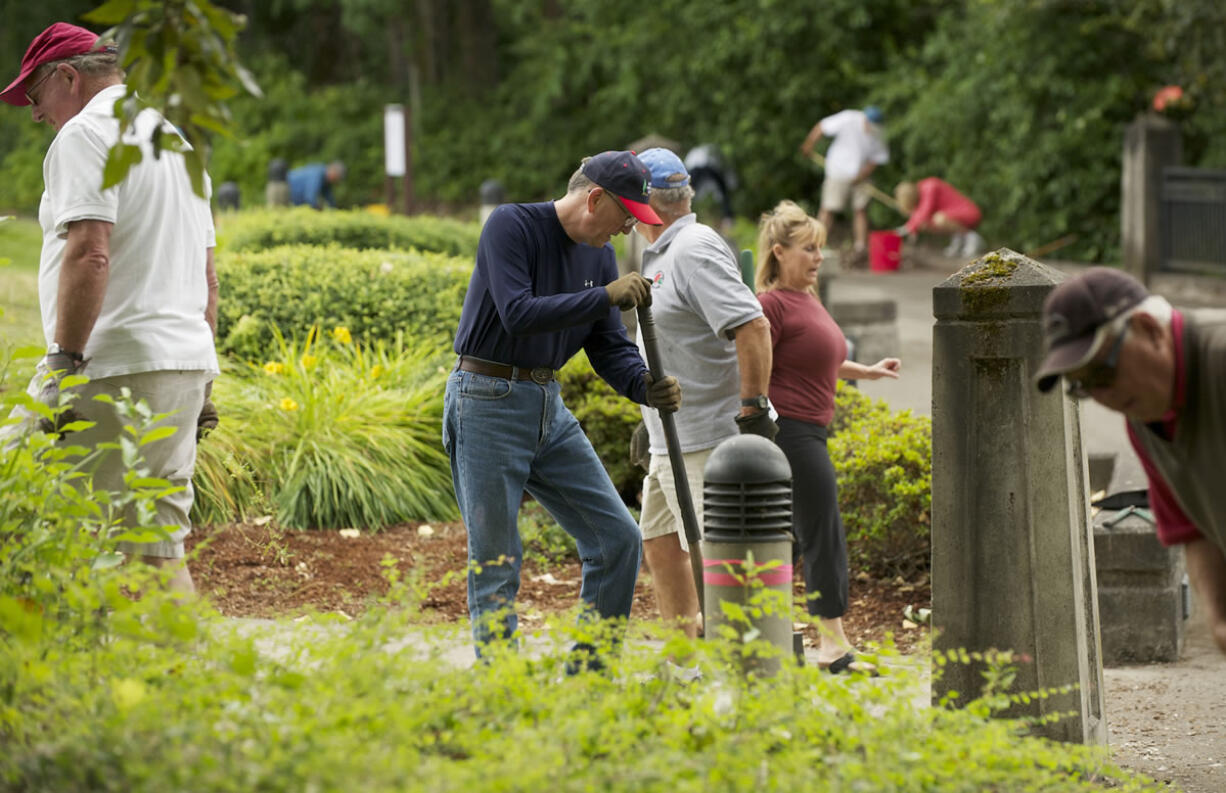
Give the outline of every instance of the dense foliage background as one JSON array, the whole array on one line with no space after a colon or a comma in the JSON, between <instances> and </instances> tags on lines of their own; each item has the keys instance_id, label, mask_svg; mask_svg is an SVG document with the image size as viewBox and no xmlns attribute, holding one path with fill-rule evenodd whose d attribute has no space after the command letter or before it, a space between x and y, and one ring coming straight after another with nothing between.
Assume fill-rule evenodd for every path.
<instances>
[{"instance_id":1,"label":"dense foliage background","mask_svg":"<svg viewBox=\"0 0 1226 793\"><path fill-rule=\"evenodd\" d=\"M826 0L821 9L773 0L726 0L706 4L661 0L646 14L607 0L450 0L230 0L222 4L249 16L239 49L266 93L263 99L244 97L231 103L243 140L216 140L210 166L215 182L237 180L246 204L261 203L267 162L278 155L294 164L341 157L351 170L337 192L343 205L383 200L381 107L394 101L413 110L415 188L423 205L456 210L475 205L479 183L494 176L506 184L509 200L538 200L555 195L581 156L658 132L687 148L702 142L718 143L740 173L737 212L751 217L785 197L814 202L822 173L797 155L798 144L814 121L837 110L874 103L886 108L894 160L875 179L887 190L897 179L941 175L983 205L988 240L1024 250L1072 233L1079 239L1060 255L1108 261L1118 256L1120 155L1125 124L1146 109L1159 86L1179 83L1188 97L1181 116L1187 164L1222 167L1226 158L1226 6L1214 0ZM0 208L33 214L41 188L40 164L49 136L19 110L0 112ZM8 76L31 37L54 19L74 20L96 4L85 0L51 0L35 5L9 3L0 12L0 41ZM875 205L876 224L896 225L899 217Z\"/></svg>"}]
</instances>

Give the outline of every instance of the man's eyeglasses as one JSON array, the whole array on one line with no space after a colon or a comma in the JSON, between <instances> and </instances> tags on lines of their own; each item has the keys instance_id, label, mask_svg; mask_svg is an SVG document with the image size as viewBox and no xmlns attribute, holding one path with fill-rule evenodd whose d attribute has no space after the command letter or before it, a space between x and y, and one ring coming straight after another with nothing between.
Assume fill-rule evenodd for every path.
<instances>
[{"instance_id":1,"label":"man's eyeglasses","mask_svg":"<svg viewBox=\"0 0 1226 793\"><path fill-rule=\"evenodd\" d=\"M638 221L612 193L605 189L603 195L608 197L621 211L626 217L622 227L623 232L631 230Z\"/></svg>"},{"instance_id":2,"label":"man's eyeglasses","mask_svg":"<svg viewBox=\"0 0 1226 793\"><path fill-rule=\"evenodd\" d=\"M24 91L25 98L28 100L31 105L37 105L38 101L33 96L36 90L56 72L56 68L53 67L41 78L33 85Z\"/></svg>"},{"instance_id":3,"label":"man's eyeglasses","mask_svg":"<svg viewBox=\"0 0 1226 793\"><path fill-rule=\"evenodd\" d=\"M1068 395L1076 399L1085 399L1090 397L1092 390L1110 387L1115 380L1123 342L1129 327L1126 322L1113 343L1106 360L1091 365L1083 376L1075 379L1066 377Z\"/></svg>"}]
</instances>

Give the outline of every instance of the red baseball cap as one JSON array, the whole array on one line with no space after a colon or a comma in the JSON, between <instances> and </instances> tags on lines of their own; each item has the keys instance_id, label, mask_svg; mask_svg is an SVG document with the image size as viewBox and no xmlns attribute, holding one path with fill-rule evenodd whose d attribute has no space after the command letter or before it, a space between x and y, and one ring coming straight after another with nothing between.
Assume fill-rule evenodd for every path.
<instances>
[{"instance_id":1,"label":"red baseball cap","mask_svg":"<svg viewBox=\"0 0 1226 793\"><path fill-rule=\"evenodd\" d=\"M35 70L44 63L61 60L77 55L85 54L93 50L99 39L98 35L86 29L68 23L58 22L53 24L38 35L30 44L22 60L20 73L0 95L0 100L15 106L26 106L30 104L25 95L24 84Z\"/></svg>"},{"instance_id":2,"label":"red baseball cap","mask_svg":"<svg viewBox=\"0 0 1226 793\"><path fill-rule=\"evenodd\" d=\"M649 183L651 179L651 172L632 151L606 151L591 157L581 167L583 174L596 184L614 195L637 220L652 225L662 225L662 221L648 203Z\"/></svg>"}]
</instances>

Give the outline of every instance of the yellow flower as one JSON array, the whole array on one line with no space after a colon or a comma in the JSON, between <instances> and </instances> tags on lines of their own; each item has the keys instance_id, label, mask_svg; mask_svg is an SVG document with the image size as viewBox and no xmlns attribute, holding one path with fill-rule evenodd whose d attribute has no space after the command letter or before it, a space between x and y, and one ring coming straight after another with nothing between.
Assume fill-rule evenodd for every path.
<instances>
[{"instance_id":1,"label":"yellow flower","mask_svg":"<svg viewBox=\"0 0 1226 793\"><path fill-rule=\"evenodd\" d=\"M300 359L300 364L304 369L309 370L314 367L318 360L316 356L308 354L304 354Z\"/></svg>"},{"instance_id":2,"label":"yellow flower","mask_svg":"<svg viewBox=\"0 0 1226 793\"><path fill-rule=\"evenodd\" d=\"M290 412L298 410L299 406L297 402L291 398L285 397L287 398L282 398L279 404L280 408L284 411Z\"/></svg>"},{"instance_id":3,"label":"yellow flower","mask_svg":"<svg viewBox=\"0 0 1226 793\"><path fill-rule=\"evenodd\" d=\"M376 379L380 377L384 371L383 365L376 365L371 368L370 375L371 379Z\"/></svg>"},{"instance_id":4,"label":"yellow flower","mask_svg":"<svg viewBox=\"0 0 1226 793\"><path fill-rule=\"evenodd\" d=\"M271 361L264 364L263 368L269 375L277 375L284 372L284 364L280 362Z\"/></svg>"},{"instance_id":5,"label":"yellow flower","mask_svg":"<svg viewBox=\"0 0 1226 793\"><path fill-rule=\"evenodd\" d=\"M343 326L337 326L332 332L334 339L341 344L350 344L352 340L349 330Z\"/></svg>"}]
</instances>

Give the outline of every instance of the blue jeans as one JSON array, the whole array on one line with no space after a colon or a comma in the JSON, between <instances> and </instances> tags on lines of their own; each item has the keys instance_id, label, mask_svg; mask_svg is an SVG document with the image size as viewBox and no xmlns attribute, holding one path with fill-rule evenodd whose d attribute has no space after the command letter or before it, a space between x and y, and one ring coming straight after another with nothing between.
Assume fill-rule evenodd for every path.
<instances>
[{"instance_id":1,"label":"blue jeans","mask_svg":"<svg viewBox=\"0 0 1226 793\"><path fill-rule=\"evenodd\" d=\"M504 379L454 370L446 383L442 442L450 457L454 489L468 535L468 602L478 654L483 643L512 637L518 627L513 605L519 587L522 547L516 520L524 491L532 495L576 541L582 565L581 599L601 618L629 617L641 555L641 538L636 525L576 419L562 403L556 380L543 385L530 381Z\"/></svg>"}]
</instances>

